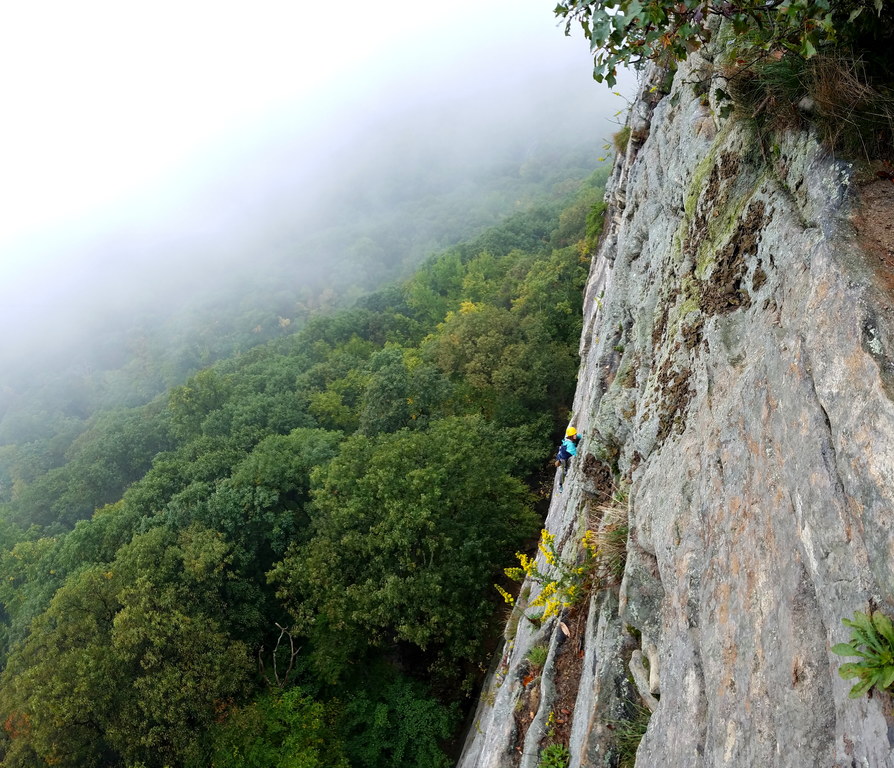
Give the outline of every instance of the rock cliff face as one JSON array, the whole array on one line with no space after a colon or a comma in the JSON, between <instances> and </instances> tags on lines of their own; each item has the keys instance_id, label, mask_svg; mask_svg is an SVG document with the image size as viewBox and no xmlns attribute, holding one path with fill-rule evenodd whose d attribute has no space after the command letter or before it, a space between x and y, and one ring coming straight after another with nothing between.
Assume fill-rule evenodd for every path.
<instances>
[{"instance_id":1,"label":"rock cliff face","mask_svg":"<svg viewBox=\"0 0 894 768\"><path fill-rule=\"evenodd\" d=\"M544 745L564 742L571 752L569 767L618 765L624 725L635 702L653 711L635 756L637 767L747 766L894 766L894 707L885 693L851 699L830 646L851 636L840 620L877 607L894 616L894 184L886 179L862 186L806 133L776 136L769 147L746 120L720 117L718 107L696 92L698 60L679 71L667 95L646 78L630 113L630 143L614 167L606 229L587 287L578 389L572 422L584 435L583 454L573 466L563 493L554 492L547 523L568 562L579 556L581 535L628 516L626 565L619 581L606 574L587 600L538 626L521 615L544 585L526 583L507 629L504 651L484 690L459 768L536 768ZM550 648L542 672L526 656L535 644Z\"/></svg>"}]
</instances>

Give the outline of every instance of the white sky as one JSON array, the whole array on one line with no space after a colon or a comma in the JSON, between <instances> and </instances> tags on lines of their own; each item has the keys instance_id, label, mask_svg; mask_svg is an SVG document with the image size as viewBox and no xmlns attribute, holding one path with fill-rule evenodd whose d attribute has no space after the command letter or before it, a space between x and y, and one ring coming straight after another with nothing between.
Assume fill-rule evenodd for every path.
<instances>
[{"instance_id":1,"label":"white sky","mask_svg":"<svg viewBox=\"0 0 894 768\"><path fill-rule=\"evenodd\" d=\"M546 81L580 94L592 92L602 116L624 105L591 79L592 60L582 35L566 39L549 0L445 0L409 3L404 0L37 0L0 0L0 353L29 355L35 343L60 342L66 329L87 328L107 307L123 312L150 303L163 313L171 290L183 296L195 286L210 289L214 277L246 272L246 257L257 244L247 240L285 215L294 229L322 196L319 185L343 171L342 150L362 145L366 127L416 119L431 105L433 115L447 103L486 104L494 110L542 92ZM506 136L526 137L524 117L506 125Z\"/></svg>"},{"instance_id":2,"label":"white sky","mask_svg":"<svg viewBox=\"0 0 894 768\"><path fill-rule=\"evenodd\" d=\"M414 3L385 0L250 0L0 0L0 277L8 276L15 261L12 245L17 238L41 232L152 189L213 146L279 110L310 104L317 113L338 100L343 88L371 90L398 72L402 62L412 61L425 68L488 45L499 50L502 39L538 33L554 34L557 46L570 45L556 25L549 0L454 0ZM576 40L583 67L587 67L585 42Z\"/></svg>"}]
</instances>

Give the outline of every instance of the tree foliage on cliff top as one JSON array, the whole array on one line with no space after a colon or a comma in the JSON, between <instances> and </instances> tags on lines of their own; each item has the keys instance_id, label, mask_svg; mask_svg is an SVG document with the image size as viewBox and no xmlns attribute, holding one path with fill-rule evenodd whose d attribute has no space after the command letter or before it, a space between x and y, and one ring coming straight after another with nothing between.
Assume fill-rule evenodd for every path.
<instances>
[{"instance_id":1,"label":"tree foliage on cliff top","mask_svg":"<svg viewBox=\"0 0 894 768\"><path fill-rule=\"evenodd\" d=\"M588 0L563 0L555 8L555 14L565 21L565 30L568 35L575 22L580 26L594 53L594 78L600 82L605 81L610 87L615 84L618 66L638 66L649 60L670 68L711 39L712 17L722 17L730 22L740 45L758 51L782 50L809 59L822 48L834 45L871 48L889 38L894 15L890 4L881 0L617 0L593 2Z\"/></svg>"}]
</instances>

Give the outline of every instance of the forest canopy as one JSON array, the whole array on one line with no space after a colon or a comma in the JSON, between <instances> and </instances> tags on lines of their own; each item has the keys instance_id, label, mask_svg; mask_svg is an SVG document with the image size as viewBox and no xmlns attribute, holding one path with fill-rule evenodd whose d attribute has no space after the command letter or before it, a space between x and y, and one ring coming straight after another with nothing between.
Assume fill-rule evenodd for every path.
<instances>
[{"instance_id":1,"label":"forest canopy","mask_svg":"<svg viewBox=\"0 0 894 768\"><path fill-rule=\"evenodd\" d=\"M82 428L3 447L5 501L0 506L0 724L0 766L142 767L446 767L467 697L488 659L498 609L492 583L539 529L540 486L555 437L566 422L577 371L582 289L589 266L589 248L602 206L604 173L428 260L409 278L364 297L349 309L314 314L302 328L209 366L145 405L95 411Z\"/></svg>"}]
</instances>

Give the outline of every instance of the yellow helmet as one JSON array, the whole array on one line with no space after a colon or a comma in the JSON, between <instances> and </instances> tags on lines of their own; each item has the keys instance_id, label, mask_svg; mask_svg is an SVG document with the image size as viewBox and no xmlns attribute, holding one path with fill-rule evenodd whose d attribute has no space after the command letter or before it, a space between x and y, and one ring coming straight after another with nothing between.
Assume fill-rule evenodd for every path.
<instances>
[{"instance_id":1,"label":"yellow helmet","mask_svg":"<svg viewBox=\"0 0 894 768\"><path fill-rule=\"evenodd\" d=\"M572 437L576 435L577 434L577 430L573 427L568 427L565 434L566 437Z\"/></svg>"}]
</instances>

